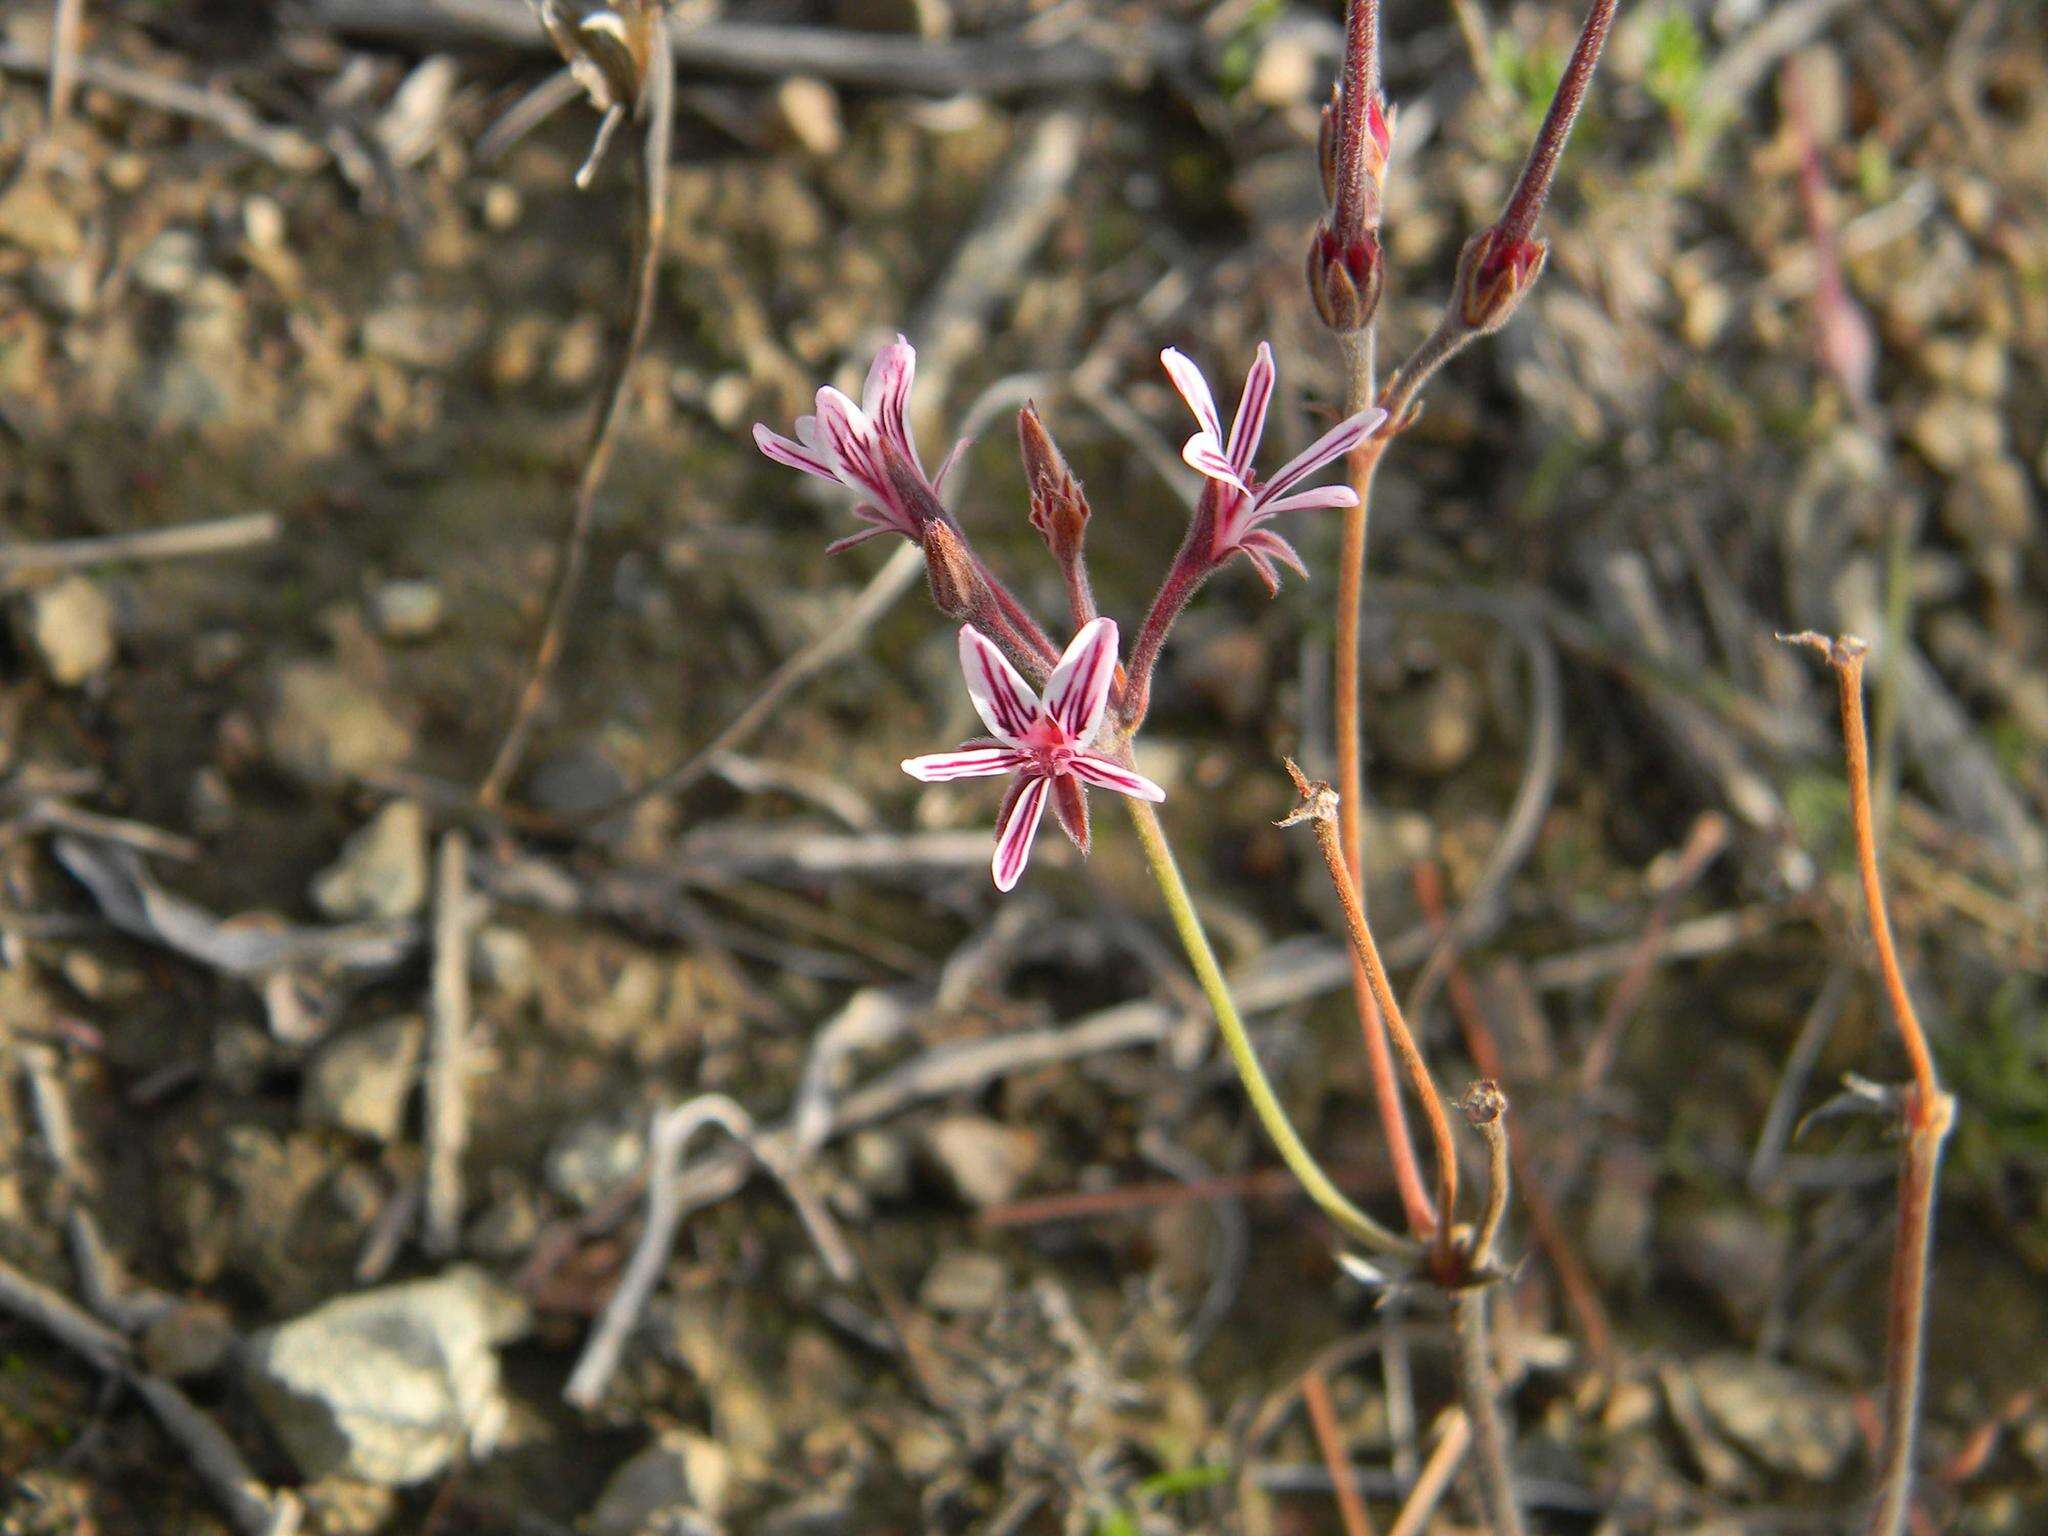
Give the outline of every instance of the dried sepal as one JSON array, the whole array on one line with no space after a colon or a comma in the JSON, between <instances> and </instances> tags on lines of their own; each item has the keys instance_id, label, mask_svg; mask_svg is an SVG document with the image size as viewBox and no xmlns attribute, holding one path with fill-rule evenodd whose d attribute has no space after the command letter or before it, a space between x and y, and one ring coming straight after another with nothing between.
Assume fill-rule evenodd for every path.
<instances>
[{"instance_id":1,"label":"dried sepal","mask_svg":"<svg viewBox=\"0 0 2048 1536\"><path fill-rule=\"evenodd\" d=\"M1020 451L1026 476L1031 522L1062 569L1077 564L1082 558L1086 527L1091 514L1085 495L1033 406L1028 404L1019 412L1018 423Z\"/></svg>"}]
</instances>

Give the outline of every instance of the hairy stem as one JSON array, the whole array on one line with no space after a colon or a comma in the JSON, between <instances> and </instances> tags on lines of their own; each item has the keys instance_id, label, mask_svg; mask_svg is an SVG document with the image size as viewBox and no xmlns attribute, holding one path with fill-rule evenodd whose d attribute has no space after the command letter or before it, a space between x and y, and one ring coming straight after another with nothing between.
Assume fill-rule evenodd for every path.
<instances>
[{"instance_id":1,"label":"hairy stem","mask_svg":"<svg viewBox=\"0 0 2048 1536\"><path fill-rule=\"evenodd\" d=\"M1494 1375L1488 1309L1492 1286L1478 1286L1456 1292L1452 1298L1458 1382L1462 1403L1472 1428L1472 1447L1489 1536L1524 1536L1525 1529L1514 1486L1506 1431L1499 1408L1499 1386Z\"/></svg>"},{"instance_id":2,"label":"hairy stem","mask_svg":"<svg viewBox=\"0 0 2048 1536\"><path fill-rule=\"evenodd\" d=\"M1892 934L1877 858L1862 680L1868 646L1853 637L1829 638L1810 633L1788 638L1823 652L1835 674L1846 759L1851 817L1868 922L1890 1008L1914 1075L1901 1109L1905 1136L1889 1296L1883 1438L1876 1497L1866 1529L1867 1536L1901 1536L1910 1515L1922 1372L1934 1209L1940 1157L1955 1114L1955 1100L1941 1088L1927 1040L1908 991Z\"/></svg>"},{"instance_id":3,"label":"hairy stem","mask_svg":"<svg viewBox=\"0 0 2048 1536\"><path fill-rule=\"evenodd\" d=\"M1336 817L1328 813L1329 786L1310 783L1290 760L1287 766L1305 800L1305 812L1295 814L1310 820L1344 916L1356 964L1364 971L1371 996L1431 1132L1436 1164L1441 1251L1447 1254L1458 1190L1458 1168L1455 1143L1444 1104L1396 998L1346 861Z\"/></svg>"},{"instance_id":4,"label":"hairy stem","mask_svg":"<svg viewBox=\"0 0 2048 1536\"><path fill-rule=\"evenodd\" d=\"M1333 713L1342 844L1351 879L1363 889L1362 834L1363 782L1359 640L1372 484L1377 465L1390 439L1375 433L1352 451L1347 466L1358 503L1345 511L1339 562L1333 682ZM1375 1099L1407 1223L1417 1238L1435 1234L1439 1223L1422 1176L1396 1078L1385 1022L1364 963L1354 955L1353 990ZM1371 332L1345 339L1347 385L1345 409L1347 415L1369 406L1374 393Z\"/></svg>"},{"instance_id":5,"label":"hairy stem","mask_svg":"<svg viewBox=\"0 0 2048 1536\"><path fill-rule=\"evenodd\" d=\"M1126 798L1126 804L1148 864L1250 1102L1268 1136L1303 1189L1331 1221L1351 1240L1380 1253L1412 1253L1412 1244L1364 1213L1342 1194L1302 1142L1262 1068L1153 806L1146 802Z\"/></svg>"}]
</instances>

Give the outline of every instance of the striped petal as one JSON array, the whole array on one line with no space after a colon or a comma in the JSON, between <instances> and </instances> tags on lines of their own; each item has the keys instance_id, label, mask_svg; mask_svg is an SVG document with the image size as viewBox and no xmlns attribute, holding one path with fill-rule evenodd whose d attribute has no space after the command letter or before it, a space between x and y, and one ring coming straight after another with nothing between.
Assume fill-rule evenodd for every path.
<instances>
[{"instance_id":1,"label":"striped petal","mask_svg":"<svg viewBox=\"0 0 2048 1536\"><path fill-rule=\"evenodd\" d=\"M1173 381L1194 414L1202 431L1220 446L1224 439L1221 421L1210 388L1198 367L1178 349L1168 348L1161 353L1161 360Z\"/></svg>"},{"instance_id":2,"label":"striped petal","mask_svg":"<svg viewBox=\"0 0 2048 1536\"><path fill-rule=\"evenodd\" d=\"M889 498L889 483L879 455L879 445L875 427L860 407L841 391L828 386L817 392L817 428L820 448L836 464L840 477L885 501Z\"/></svg>"},{"instance_id":3,"label":"striped petal","mask_svg":"<svg viewBox=\"0 0 2048 1536\"><path fill-rule=\"evenodd\" d=\"M974 708L999 742L1012 746L1023 746L1043 712L1038 697L996 646L970 626L962 626L959 635L959 656Z\"/></svg>"},{"instance_id":4,"label":"striped petal","mask_svg":"<svg viewBox=\"0 0 2048 1536\"><path fill-rule=\"evenodd\" d=\"M1242 491L1249 491L1249 487L1211 434L1203 432L1189 438L1182 451L1183 459L1207 478L1228 484Z\"/></svg>"},{"instance_id":5,"label":"striped petal","mask_svg":"<svg viewBox=\"0 0 2048 1536\"><path fill-rule=\"evenodd\" d=\"M1156 783L1102 755L1094 753L1082 753L1075 756L1068 765L1069 772L1087 784L1146 801L1159 802L1165 800L1165 791Z\"/></svg>"},{"instance_id":6,"label":"striped petal","mask_svg":"<svg viewBox=\"0 0 2048 1536\"><path fill-rule=\"evenodd\" d=\"M1058 723L1076 745L1087 745L1101 725L1117 663L1118 630L1114 620L1099 616L1084 626L1067 647L1045 687L1043 711Z\"/></svg>"},{"instance_id":7,"label":"striped petal","mask_svg":"<svg viewBox=\"0 0 2048 1536\"><path fill-rule=\"evenodd\" d=\"M999 776L1023 768L1030 760L1027 756L1006 747L961 748L953 752L923 756L903 761L901 765L906 773L922 782L935 783L970 778Z\"/></svg>"},{"instance_id":8,"label":"striped petal","mask_svg":"<svg viewBox=\"0 0 2048 1536\"><path fill-rule=\"evenodd\" d=\"M775 462L823 479L838 482L839 476L834 466L800 443L773 431L764 424L756 423L753 428L754 441L761 452Z\"/></svg>"},{"instance_id":9,"label":"striped petal","mask_svg":"<svg viewBox=\"0 0 2048 1536\"><path fill-rule=\"evenodd\" d=\"M1347 508L1357 504L1357 494L1351 487L1343 485L1332 485L1304 490L1277 499L1260 502L1256 509L1261 518L1292 511L1332 508Z\"/></svg>"},{"instance_id":10,"label":"striped petal","mask_svg":"<svg viewBox=\"0 0 2048 1536\"><path fill-rule=\"evenodd\" d=\"M1239 477L1248 476L1255 453L1261 440L1276 381L1276 370L1270 345L1263 341L1259 344L1255 362L1249 372L1233 423L1226 455Z\"/></svg>"},{"instance_id":11,"label":"striped petal","mask_svg":"<svg viewBox=\"0 0 2048 1536\"><path fill-rule=\"evenodd\" d=\"M1339 423L1278 471L1271 480L1258 488L1257 499L1261 504L1273 502L1310 475L1350 451L1381 423L1386 413L1376 408L1369 408Z\"/></svg>"},{"instance_id":12,"label":"striped petal","mask_svg":"<svg viewBox=\"0 0 2048 1536\"><path fill-rule=\"evenodd\" d=\"M1017 798L1000 830L992 862L992 872L997 890L1006 892L1014 888L1025 869L1047 798L1049 780L1039 777L1032 780Z\"/></svg>"},{"instance_id":13,"label":"striped petal","mask_svg":"<svg viewBox=\"0 0 2048 1536\"><path fill-rule=\"evenodd\" d=\"M915 371L915 350L900 334L896 340L877 354L865 382L862 406L864 413L884 437L894 442L914 466L919 464L909 422L909 402Z\"/></svg>"}]
</instances>

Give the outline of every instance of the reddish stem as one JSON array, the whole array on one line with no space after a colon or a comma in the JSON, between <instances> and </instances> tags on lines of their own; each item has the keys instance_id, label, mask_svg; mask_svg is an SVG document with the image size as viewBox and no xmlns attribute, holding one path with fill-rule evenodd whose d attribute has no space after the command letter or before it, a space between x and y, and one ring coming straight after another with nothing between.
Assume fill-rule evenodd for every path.
<instances>
[{"instance_id":1,"label":"reddish stem","mask_svg":"<svg viewBox=\"0 0 2048 1536\"><path fill-rule=\"evenodd\" d=\"M1616 10L1617 0L1594 0L1518 180L1495 227L1508 241L1527 241L1541 215L1551 189L1556 168L1590 84Z\"/></svg>"}]
</instances>

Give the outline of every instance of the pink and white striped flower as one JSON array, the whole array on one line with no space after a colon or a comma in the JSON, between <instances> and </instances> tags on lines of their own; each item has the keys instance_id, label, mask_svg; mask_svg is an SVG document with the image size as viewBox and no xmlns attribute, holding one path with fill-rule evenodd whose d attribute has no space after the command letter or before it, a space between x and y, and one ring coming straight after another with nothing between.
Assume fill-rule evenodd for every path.
<instances>
[{"instance_id":1,"label":"pink and white striped flower","mask_svg":"<svg viewBox=\"0 0 2048 1536\"><path fill-rule=\"evenodd\" d=\"M1309 476L1348 453L1381 424L1386 413L1371 407L1339 423L1267 480L1257 480L1252 469L1274 391L1276 372L1270 345L1260 343L1227 438L1210 386L1196 365L1176 348L1163 351L1162 361L1201 427L1184 445L1183 458L1207 478L1214 507L1209 558L1215 566L1242 552L1272 589L1277 590L1276 559L1307 575L1298 554L1285 539L1262 525L1281 512L1357 505L1356 492L1342 485L1297 489Z\"/></svg>"},{"instance_id":2,"label":"pink and white striped flower","mask_svg":"<svg viewBox=\"0 0 2048 1536\"><path fill-rule=\"evenodd\" d=\"M925 523L938 512L938 493L966 441L956 444L934 476L927 477L916 449L908 415L915 368L915 348L901 335L877 355L868 374L860 404L830 385L817 391L815 413L797 418L793 440L757 422L752 430L756 444L768 458L809 475L845 486L864 499L853 510L870 527L830 545L831 554L893 531L921 544ZM925 505L899 487L889 472L888 454L897 454L930 499Z\"/></svg>"},{"instance_id":3,"label":"pink and white striped flower","mask_svg":"<svg viewBox=\"0 0 2048 1536\"><path fill-rule=\"evenodd\" d=\"M926 783L1010 774L1015 776L1000 816L992 870L998 890L1012 890L1024 871L1048 798L1075 842L1086 849L1085 785L1151 801L1162 801L1165 793L1157 784L1090 747L1103 722L1117 665L1118 631L1112 619L1096 618L1083 627L1064 651L1040 698L991 641L970 626L959 632L960 659L974 707L995 738L995 745L970 745L954 751L903 761L904 771Z\"/></svg>"}]
</instances>

